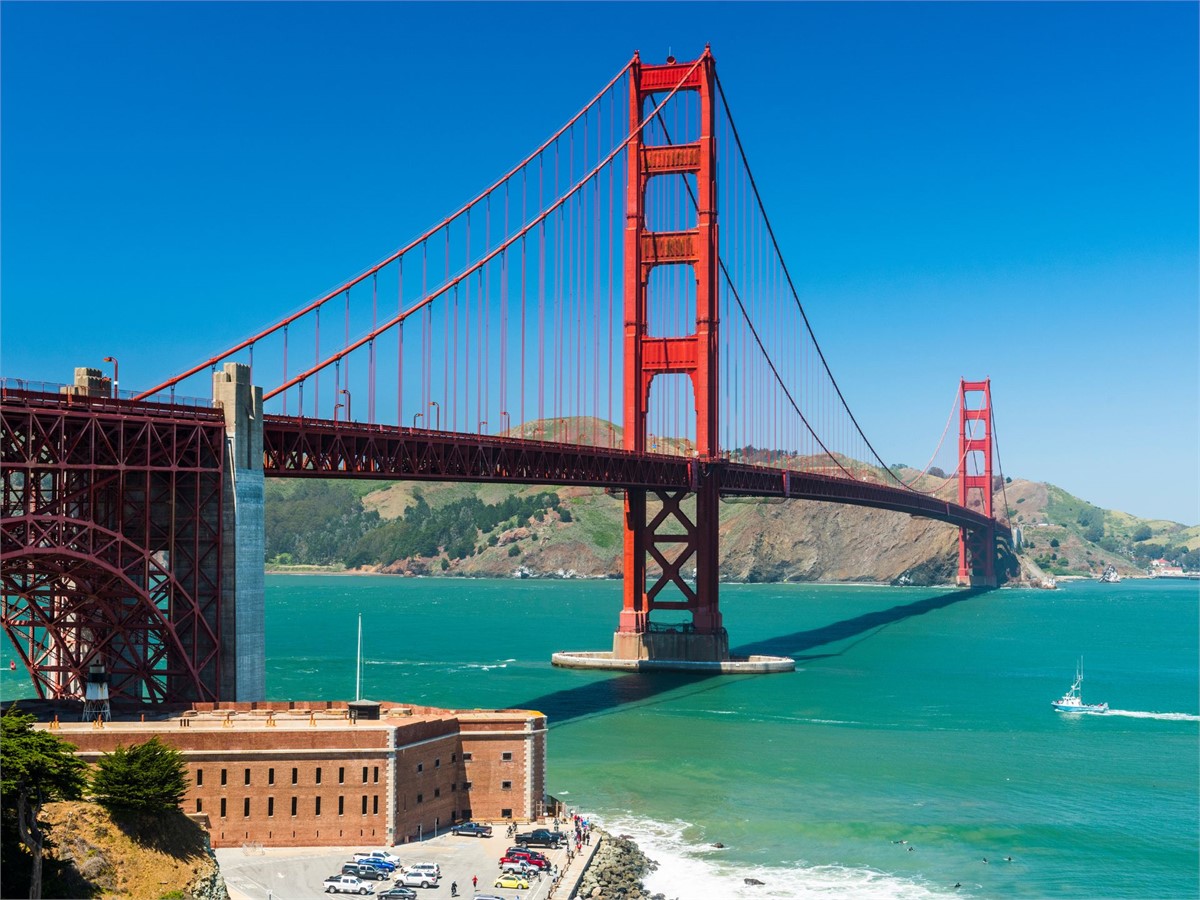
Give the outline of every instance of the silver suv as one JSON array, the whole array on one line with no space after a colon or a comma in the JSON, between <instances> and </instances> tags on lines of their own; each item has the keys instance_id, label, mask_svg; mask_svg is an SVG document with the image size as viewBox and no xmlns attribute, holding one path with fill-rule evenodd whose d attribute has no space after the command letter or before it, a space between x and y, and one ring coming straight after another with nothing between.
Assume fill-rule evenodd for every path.
<instances>
[{"instance_id":1,"label":"silver suv","mask_svg":"<svg viewBox=\"0 0 1200 900\"><path fill-rule=\"evenodd\" d=\"M440 867L433 864L418 864L408 868L404 875L396 881L406 886L418 886L424 888L438 885L440 878Z\"/></svg>"}]
</instances>

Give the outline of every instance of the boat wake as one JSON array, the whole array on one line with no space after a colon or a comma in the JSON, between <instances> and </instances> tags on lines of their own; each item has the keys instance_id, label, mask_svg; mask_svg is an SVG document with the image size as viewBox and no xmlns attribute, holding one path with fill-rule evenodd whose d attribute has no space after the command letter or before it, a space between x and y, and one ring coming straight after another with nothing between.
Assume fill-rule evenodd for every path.
<instances>
[{"instance_id":1,"label":"boat wake","mask_svg":"<svg viewBox=\"0 0 1200 900\"><path fill-rule=\"evenodd\" d=\"M1111 716L1121 716L1134 718L1179 721L1200 721L1200 715L1172 712L1137 711L1133 710L1109 709L1104 715Z\"/></svg>"}]
</instances>

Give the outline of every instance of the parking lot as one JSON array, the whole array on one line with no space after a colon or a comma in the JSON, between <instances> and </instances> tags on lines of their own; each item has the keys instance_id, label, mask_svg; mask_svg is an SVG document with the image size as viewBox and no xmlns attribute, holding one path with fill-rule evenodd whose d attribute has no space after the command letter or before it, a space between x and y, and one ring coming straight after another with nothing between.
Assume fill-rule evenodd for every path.
<instances>
[{"instance_id":1,"label":"parking lot","mask_svg":"<svg viewBox=\"0 0 1200 900\"><path fill-rule=\"evenodd\" d=\"M399 857L405 867L424 861L441 865L442 878L439 886L427 889L415 888L419 898L449 900L451 884L457 882L459 897L472 898L476 893L493 895L509 900L549 900L553 883L549 876L532 880L529 889L492 888L499 875L499 859L510 843L501 824L492 838L460 837L446 833L423 841L390 848L371 846L248 849L236 848L217 849L216 854L232 900L307 900L356 895L324 894L323 880L339 872L355 851L385 849ZM562 870L566 868L566 850L537 848ZM379 893L392 885L391 881L367 882ZM472 877L478 877L478 889L472 888ZM577 857L573 869L577 870L583 861ZM560 890L559 898L567 894Z\"/></svg>"}]
</instances>

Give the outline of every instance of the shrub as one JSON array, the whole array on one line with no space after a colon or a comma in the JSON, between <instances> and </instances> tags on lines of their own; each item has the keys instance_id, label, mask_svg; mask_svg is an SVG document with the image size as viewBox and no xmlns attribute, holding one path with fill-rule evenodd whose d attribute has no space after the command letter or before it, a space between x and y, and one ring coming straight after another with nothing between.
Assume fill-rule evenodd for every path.
<instances>
[{"instance_id":1,"label":"shrub","mask_svg":"<svg viewBox=\"0 0 1200 900\"><path fill-rule=\"evenodd\" d=\"M1152 535L1152 530L1148 525L1144 523L1136 528L1132 535L1132 540L1136 542L1142 542L1148 540Z\"/></svg>"},{"instance_id":2,"label":"shrub","mask_svg":"<svg viewBox=\"0 0 1200 900\"><path fill-rule=\"evenodd\" d=\"M508 551L508 556L511 557L519 556L521 552L520 547L516 544L512 544Z\"/></svg>"},{"instance_id":3,"label":"shrub","mask_svg":"<svg viewBox=\"0 0 1200 900\"><path fill-rule=\"evenodd\" d=\"M1051 548L1059 548L1060 544L1057 538L1052 538L1049 543Z\"/></svg>"}]
</instances>

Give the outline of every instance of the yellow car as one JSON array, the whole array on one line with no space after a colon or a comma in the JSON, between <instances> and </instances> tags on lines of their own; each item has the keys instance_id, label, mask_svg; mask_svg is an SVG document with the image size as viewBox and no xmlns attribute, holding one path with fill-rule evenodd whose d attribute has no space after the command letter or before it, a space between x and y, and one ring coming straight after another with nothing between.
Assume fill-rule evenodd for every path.
<instances>
[{"instance_id":1,"label":"yellow car","mask_svg":"<svg viewBox=\"0 0 1200 900\"><path fill-rule=\"evenodd\" d=\"M493 887L501 888L529 889L529 883L526 879L514 874L504 874L495 881Z\"/></svg>"}]
</instances>

